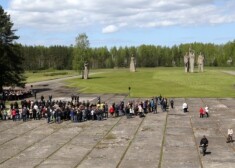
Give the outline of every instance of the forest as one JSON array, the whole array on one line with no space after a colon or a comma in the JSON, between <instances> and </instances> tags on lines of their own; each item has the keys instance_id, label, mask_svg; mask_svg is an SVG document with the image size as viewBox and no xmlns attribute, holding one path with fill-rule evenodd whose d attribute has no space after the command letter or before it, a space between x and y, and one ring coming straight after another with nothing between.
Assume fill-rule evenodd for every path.
<instances>
[{"instance_id":1,"label":"forest","mask_svg":"<svg viewBox=\"0 0 235 168\"><path fill-rule=\"evenodd\" d=\"M78 70L83 66L73 66L79 62L74 62L74 58L77 57L81 62L88 61L90 69L124 67L129 67L131 55L135 57L137 67L157 67L161 66L165 67L178 66L183 66L183 58L186 52L188 52L190 46L194 50L196 58L201 53L205 56L204 65L207 66L234 66L235 54L235 40L224 44L218 45L211 43L191 43L185 44L175 45L171 47L150 45L144 45L127 47L113 47L109 48L105 47L93 48L87 47L85 52L79 52L76 50L83 50L74 46L58 46L58 45L46 47L44 46L31 46L19 45L20 50L20 54L24 59L23 64L24 70L60 69L58 70L73 69Z\"/></svg>"}]
</instances>

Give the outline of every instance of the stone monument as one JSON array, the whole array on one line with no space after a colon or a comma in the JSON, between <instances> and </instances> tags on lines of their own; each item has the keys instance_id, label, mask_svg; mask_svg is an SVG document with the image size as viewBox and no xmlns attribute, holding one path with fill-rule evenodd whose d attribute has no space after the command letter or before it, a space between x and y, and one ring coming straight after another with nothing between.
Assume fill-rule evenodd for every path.
<instances>
[{"instance_id":1,"label":"stone monument","mask_svg":"<svg viewBox=\"0 0 235 168\"><path fill-rule=\"evenodd\" d=\"M130 72L136 72L135 63L135 59L133 55L132 55L130 63Z\"/></svg>"},{"instance_id":2,"label":"stone monument","mask_svg":"<svg viewBox=\"0 0 235 168\"><path fill-rule=\"evenodd\" d=\"M190 46L189 51L189 58L190 68L190 72L193 73L194 71L194 66L195 54L193 50L192 50Z\"/></svg>"},{"instance_id":3,"label":"stone monument","mask_svg":"<svg viewBox=\"0 0 235 168\"><path fill-rule=\"evenodd\" d=\"M86 61L84 64L84 75L83 79L88 79L88 72L89 74L88 67L88 63Z\"/></svg>"},{"instance_id":4,"label":"stone monument","mask_svg":"<svg viewBox=\"0 0 235 168\"><path fill-rule=\"evenodd\" d=\"M184 61L185 71L186 73L189 72L189 57L187 51L184 57Z\"/></svg>"},{"instance_id":5,"label":"stone monument","mask_svg":"<svg viewBox=\"0 0 235 168\"><path fill-rule=\"evenodd\" d=\"M198 57L197 64L198 62L198 72L203 72L204 62L204 56L200 53Z\"/></svg>"},{"instance_id":6,"label":"stone monument","mask_svg":"<svg viewBox=\"0 0 235 168\"><path fill-rule=\"evenodd\" d=\"M233 60L232 59L230 56L229 59L227 61L227 65L232 65Z\"/></svg>"}]
</instances>

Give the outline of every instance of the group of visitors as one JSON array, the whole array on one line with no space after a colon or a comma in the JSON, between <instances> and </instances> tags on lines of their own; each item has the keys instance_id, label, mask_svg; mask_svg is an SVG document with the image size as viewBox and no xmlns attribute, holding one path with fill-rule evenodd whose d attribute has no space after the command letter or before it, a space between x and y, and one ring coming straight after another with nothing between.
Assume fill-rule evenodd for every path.
<instances>
[{"instance_id":1,"label":"group of visitors","mask_svg":"<svg viewBox=\"0 0 235 168\"><path fill-rule=\"evenodd\" d=\"M209 115L209 109L207 105L206 105L204 109L203 109L201 106L199 111L200 117L201 118L203 118L205 115L208 119Z\"/></svg>"},{"instance_id":2,"label":"group of visitors","mask_svg":"<svg viewBox=\"0 0 235 168\"><path fill-rule=\"evenodd\" d=\"M3 100L11 101L16 100L20 100L31 97L32 95L32 94L31 90L25 89L19 90L7 89L9 90L5 90L1 93L1 97L0 99Z\"/></svg>"},{"instance_id":3,"label":"group of visitors","mask_svg":"<svg viewBox=\"0 0 235 168\"><path fill-rule=\"evenodd\" d=\"M23 122L30 120L39 120L45 118L48 123L60 123L63 121L79 122L83 122L89 120L95 120L100 121L106 119L110 117L117 117L125 115L128 119L134 116L144 117L148 113L157 113L157 106L160 105L163 112L167 110L168 106L168 102L166 98L161 97L161 95L158 97L142 101L129 101L126 105L123 101L116 103L114 103L108 107L108 103L102 102L100 97L97 98L97 103L93 104L88 101L79 102L79 96L71 95L71 101L58 101L52 100L52 95L49 95L49 99L45 100L44 96L42 95L39 100L21 100L19 105L17 101L9 103L11 108L7 109L3 100L0 101L0 119L5 120L11 119L14 121L23 120ZM207 104L203 110L202 106L199 111L200 113L200 118L203 118L205 116L209 117L209 109ZM232 135L233 137L233 131L231 127L228 131L227 143L233 142ZM184 112L188 112L188 107L187 103L183 103L182 107ZM171 108L174 108L174 102L171 98L170 103ZM205 137L203 141L206 142ZM208 139L207 144L208 146Z\"/></svg>"},{"instance_id":4,"label":"group of visitors","mask_svg":"<svg viewBox=\"0 0 235 168\"><path fill-rule=\"evenodd\" d=\"M60 123L65 120L70 120L73 122L81 122L89 120L100 120L106 119L110 116L111 117L118 117L124 115L129 119L135 116L143 117L150 112L157 113L157 105L159 104L165 112L167 108L167 98L158 97L147 100L141 101L131 101L126 104L122 101L117 103L114 103L109 107L107 103L101 101L100 97L97 98L97 104L92 104L88 101L79 102L79 96L72 96L70 101L58 101L52 100L52 95L49 95L49 99L45 100L44 96L42 95L39 100L21 100L20 104L16 101L10 103L10 109L5 108L4 103L1 107L0 114L0 119L4 120L11 119L14 121L23 120L24 122L31 119L35 120L39 120L46 117L48 123L54 122L56 123Z\"/></svg>"}]
</instances>

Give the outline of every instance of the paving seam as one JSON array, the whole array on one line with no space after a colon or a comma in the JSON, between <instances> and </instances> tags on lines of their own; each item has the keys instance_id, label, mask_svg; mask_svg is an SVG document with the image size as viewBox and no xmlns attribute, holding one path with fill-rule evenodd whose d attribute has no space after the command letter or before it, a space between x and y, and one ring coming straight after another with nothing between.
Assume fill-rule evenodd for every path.
<instances>
[{"instance_id":1,"label":"paving seam","mask_svg":"<svg viewBox=\"0 0 235 168\"><path fill-rule=\"evenodd\" d=\"M203 166L201 158L200 153L196 139L195 134L193 127L191 115L190 116L190 125L193 133L193 137L196 148L198 155L198 157L201 168L203 168ZM185 101L186 103L186 99L185 97Z\"/></svg>"},{"instance_id":2,"label":"paving seam","mask_svg":"<svg viewBox=\"0 0 235 168\"><path fill-rule=\"evenodd\" d=\"M51 135L57 132L61 129L63 128L58 128L60 129L57 129L52 133L46 136L40 140L27 147L13 156L1 162L0 165L13 158L26 150L36 144L40 142ZM47 124L48 123L45 123L40 126ZM33 129L39 128L37 127ZM21 135L23 135L22 133Z\"/></svg>"},{"instance_id":3,"label":"paving seam","mask_svg":"<svg viewBox=\"0 0 235 168\"><path fill-rule=\"evenodd\" d=\"M216 120L210 117L210 119L214 122L215 122L218 127L218 129L221 135L225 137L225 139L227 139L227 135L225 134L221 131L219 123L218 122L220 121L216 122ZM235 147L228 144L226 145L233 150L234 151L235 151ZM204 103L203 99L200 100L203 102L204 106L205 105L205 101ZM218 101L222 104L224 104L220 102L218 98L217 101ZM216 118L218 117L213 117Z\"/></svg>"},{"instance_id":4,"label":"paving seam","mask_svg":"<svg viewBox=\"0 0 235 168\"><path fill-rule=\"evenodd\" d=\"M203 166L200 153L198 145L196 140L195 133L193 127L191 115L190 116L190 123L193 134L193 137L196 148L197 149L198 157L201 168L203 168Z\"/></svg>"},{"instance_id":5,"label":"paving seam","mask_svg":"<svg viewBox=\"0 0 235 168\"><path fill-rule=\"evenodd\" d=\"M127 152L131 145L134 139L135 139L138 132L142 124L146 117L144 117L140 123L136 131L135 132L133 137L127 146L127 147L122 156L121 157L121 158L116 167L118 168L120 165Z\"/></svg>"},{"instance_id":6,"label":"paving seam","mask_svg":"<svg viewBox=\"0 0 235 168\"><path fill-rule=\"evenodd\" d=\"M168 115L169 112L165 112L168 114L166 114L165 125L164 127L162 140L160 153L160 157L158 167L159 168L163 167L162 166L163 157L164 153L163 155L163 150L165 142L166 136L166 129L167 125Z\"/></svg>"},{"instance_id":7,"label":"paving seam","mask_svg":"<svg viewBox=\"0 0 235 168\"><path fill-rule=\"evenodd\" d=\"M41 165L41 163L42 163L46 160L48 159L54 154L58 151L63 147L69 143L75 138L80 135L80 134L86 130L86 128L88 128L92 125L90 125L81 131L76 135L71 138L70 139L69 141L64 144L52 153L47 157L43 159L40 163L34 166L34 168L35 168Z\"/></svg>"},{"instance_id":8,"label":"paving seam","mask_svg":"<svg viewBox=\"0 0 235 168\"><path fill-rule=\"evenodd\" d=\"M11 139L10 139L7 141L1 144L0 143L0 147L9 142L24 135L31 131L35 130L36 129L40 126L42 126L46 124L47 123L42 123L44 124L41 124L38 126L32 129L28 130L28 131L23 133L23 134L18 135L15 137ZM0 164L1 164L1 163L0 162Z\"/></svg>"},{"instance_id":9,"label":"paving seam","mask_svg":"<svg viewBox=\"0 0 235 168\"><path fill-rule=\"evenodd\" d=\"M4 130L0 131L0 133L2 133L10 129L12 129L12 127L10 127ZM19 126L24 123L26 122L22 122L22 123L17 124L14 126ZM1 121L0 123L3 122L8 122L6 121ZM11 121L13 122L12 119ZM9 120L9 122L10 122L10 121ZM16 122L17 122L17 121L16 120Z\"/></svg>"},{"instance_id":10,"label":"paving seam","mask_svg":"<svg viewBox=\"0 0 235 168\"><path fill-rule=\"evenodd\" d=\"M219 123L216 123L217 127L218 126L220 134L225 137L225 141L227 139L227 135L221 132L223 131L220 130L220 126ZM227 142L227 146L230 148L234 151L235 151L235 147L231 145L228 143ZM214 120L213 119L213 121L214 121ZM233 139L233 141L234 141L234 140ZM232 144L233 144L233 143L232 142Z\"/></svg>"},{"instance_id":11,"label":"paving seam","mask_svg":"<svg viewBox=\"0 0 235 168\"><path fill-rule=\"evenodd\" d=\"M86 153L79 163L74 166L74 168L77 168L87 157L96 147L97 146L98 146L105 136L106 137L113 129L123 118L124 117L120 117L118 121L114 124L106 134L94 145L90 151Z\"/></svg>"}]
</instances>

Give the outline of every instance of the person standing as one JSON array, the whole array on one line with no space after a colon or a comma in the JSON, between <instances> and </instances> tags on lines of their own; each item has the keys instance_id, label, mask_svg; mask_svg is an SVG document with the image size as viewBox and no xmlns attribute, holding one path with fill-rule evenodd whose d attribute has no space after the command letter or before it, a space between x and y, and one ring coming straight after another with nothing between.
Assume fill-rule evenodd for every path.
<instances>
[{"instance_id":1,"label":"person standing","mask_svg":"<svg viewBox=\"0 0 235 168\"><path fill-rule=\"evenodd\" d=\"M200 118L203 118L204 114L204 109L201 107L199 111L200 115Z\"/></svg>"},{"instance_id":2,"label":"person standing","mask_svg":"<svg viewBox=\"0 0 235 168\"><path fill-rule=\"evenodd\" d=\"M188 110L188 106L186 102L184 103L183 103L182 107L184 112L187 112Z\"/></svg>"},{"instance_id":3,"label":"person standing","mask_svg":"<svg viewBox=\"0 0 235 168\"><path fill-rule=\"evenodd\" d=\"M49 101L51 104L52 100L52 95L50 93L49 97Z\"/></svg>"},{"instance_id":4,"label":"person standing","mask_svg":"<svg viewBox=\"0 0 235 168\"><path fill-rule=\"evenodd\" d=\"M47 123L50 123L51 119L51 110L49 106L46 111L47 115Z\"/></svg>"},{"instance_id":5,"label":"person standing","mask_svg":"<svg viewBox=\"0 0 235 168\"><path fill-rule=\"evenodd\" d=\"M14 109L13 108L11 113L12 117L12 120L15 121L16 121L16 110Z\"/></svg>"},{"instance_id":6,"label":"person standing","mask_svg":"<svg viewBox=\"0 0 235 168\"><path fill-rule=\"evenodd\" d=\"M203 156L205 156L208 144L209 144L209 142L205 135L204 135L200 142L200 147L201 145L202 149Z\"/></svg>"},{"instance_id":7,"label":"person standing","mask_svg":"<svg viewBox=\"0 0 235 168\"><path fill-rule=\"evenodd\" d=\"M209 109L207 105L206 105L205 110L205 114L207 115L207 119L209 116Z\"/></svg>"},{"instance_id":8,"label":"person standing","mask_svg":"<svg viewBox=\"0 0 235 168\"><path fill-rule=\"evenodd\" d=\"M233 142L233 137L232 139L233 133L233 129L231 128L229 128L228 131L227 143Z\"/></svg>"},{"instance_id":9,"label":"person standing","mask_svg":"<svg viewBox=\"0 0 235 168\"><path fill-rule=\"evenodd\" d=\"M109 110L110 116L111 114L112 118L115 111L113 106L110 106Z\"/></svg>"},{"instance_id":10,"label":"person standing","mask_svg":"<svg viewBox=\"0 0 235 168\"><path fill-rule=\"evenodd\" d=\"M22 115L23 122L26 122L26 119L27 109L28 108L24 107L23 106Z\"/></svg>"},{"instance_id":11,"label":"person standing","mask_svg":"<svg viewBox=\"0 0 235 168\"><path fill-rule=\"evenodd\" d=\"M174 107L174 100L172 98L170 101L171 108L173 109Z\"/></svg>"}]
</instances>

